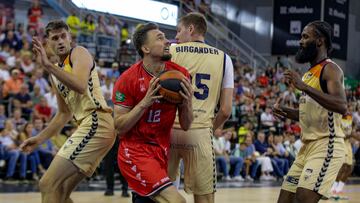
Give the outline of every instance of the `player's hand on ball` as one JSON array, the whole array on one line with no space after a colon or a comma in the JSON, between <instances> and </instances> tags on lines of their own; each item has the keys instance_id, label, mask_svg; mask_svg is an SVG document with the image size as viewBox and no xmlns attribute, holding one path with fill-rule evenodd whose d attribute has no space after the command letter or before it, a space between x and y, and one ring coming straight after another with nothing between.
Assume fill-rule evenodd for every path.
<instances>
[{"instance_id":1,"label":"player's hand on ball","mask_svg":"<svg viewBox=\"0 0 360 203\"><path fill-rule=\"evenodd\" d=\"M183 78L181 83L180 84L182 88L183 89L179 92L180 94L183 98L183 103L181 104L186 105L190 105L192 104L192 100L193 90L192 86L189 80L185 78Z\"/></svg>"},{"instance_id":2,"label":"player's hand on ball","mask_svg":"<svg viewBox=\"0 0 360 203\"><path fill-rule=\"evenodd\" d=\"M155 78L155 77L150 80L150 82L149 87L145 96L142 100L140 104L142 108L147 108L151 106L155 101L155 100L160 99L164 96L161 95L157 95L157 93L161 86L157 83L159 83L159 78Z\"/></svg>"},{"instance_id":3,"label":"player's hand on ball","mask_svg":"<svg viewBox=\"0 0 360 203\"><path fill-rule=\"evenodd\" d=\"M37 149L37 146L41 143L40 139L36 136L34 137L32 137L27 139L21 144L19 148L20 148L20 150L27 153L31 153L36 147Z\"/></svg>"}]
</instances>

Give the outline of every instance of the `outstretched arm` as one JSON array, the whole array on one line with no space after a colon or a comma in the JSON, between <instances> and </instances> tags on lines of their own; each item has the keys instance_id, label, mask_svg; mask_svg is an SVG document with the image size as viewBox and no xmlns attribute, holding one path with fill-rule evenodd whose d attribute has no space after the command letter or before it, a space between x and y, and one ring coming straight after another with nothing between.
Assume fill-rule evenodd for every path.
<instances>
[{"instance_id":1,"label":"outstretched arm","mask_svg":"<svg viewBox=\"0 0 360 203\"><path fill-rule=\"evenodd\" d=\"M64 126L72 117L72 113L71 113L63 99L56 92L56 96L58 105L58 110L56 114L47 127L36 136L28 139L23 142L20 146L21 151L29 152L33 151L37 146L53 136L59 134L61 130Z\"/></svg>"}]
</instances>

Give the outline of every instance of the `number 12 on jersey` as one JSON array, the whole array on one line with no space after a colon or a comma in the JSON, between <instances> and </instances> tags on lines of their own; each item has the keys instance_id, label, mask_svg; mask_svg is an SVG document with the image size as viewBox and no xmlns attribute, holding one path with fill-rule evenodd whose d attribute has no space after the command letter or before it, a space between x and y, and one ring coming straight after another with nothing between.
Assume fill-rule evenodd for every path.
<instances>
[{"instance_id":1,"label":"number 12 on jersey","mask_svg":"<svg viewBox=\"0 0 360 203\"><path fill-rule=\"evenodd\" d=\"M150 110L149 113L147 121L149 123L156 123L160 122L160 118L161 110Z\"/></svg>"},{"instance_id":2,"label":"number 12 on jersey","mask_svg":"<svg viewBox=\"0 0 360 203\"><path fill-rule=\"evenodd\" d=\"M196 99L200 100L204 100L208 98L209 92L209 88L206 84L202 83L204 79L205 80L210 80L210 74L197 73L195 76L195 86L200 90L202 90L202 92L196 91L194 91L194 95Z\"/></svg>"}]
</instances>

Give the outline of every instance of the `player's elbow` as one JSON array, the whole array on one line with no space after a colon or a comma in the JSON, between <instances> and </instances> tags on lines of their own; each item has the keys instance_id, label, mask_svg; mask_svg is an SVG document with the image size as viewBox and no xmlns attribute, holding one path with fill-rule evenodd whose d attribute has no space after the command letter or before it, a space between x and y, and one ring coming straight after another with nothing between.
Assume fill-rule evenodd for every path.
<instances>
[{"instance_id":1,"label":"player's elbow","mask_svg":"<svg viewBox=\"0 0 360 203\"><path fill-rule=\"evenodd\" d=\"M116 132L118 135L122 135L126 134L129 130L129 129L126 124L125 124L120 120L119 122L119 119L116 123L116 120L114 124Z\"/></svg>"},{"instance_id":2,"label":"player's elbow","mask_svg":"<svg viewBox=\"0 0 360 203\"><path fill-rule=\"evenodd\" d=\"M346 114L347 112L347 103L346 99L341 99L337 101L335 106L334 104L333 107L334 107L333 111L342 115Z\"/></svg>"},{"instance_id":3,"label":"player's elbow","mask_svg":"<svg viewBox=\"0 0 360 203\"><path fill-rule=\"evenodd\" d=\"M87 90L87 85L85 84L79 84L79 86L78 84L74 90L75 91L80 94L85 94Z\"/></svg>"},{"instance_id":4,"label":"player's elbow","mask_svg":"<svg viewBox=\"0 0 360 203\"><path fill-rule=\"evenodd\" d=\"M341 113L339 114L343 115L347 113L347 108L346 104L342 104L342 106L341 104L338 110L339 112L337 113Z\"/></svg>"},{"instance_id":5,"label":"player's elbow","mask_svg":"<svg viewBox=\"0 0 360 203\"><path fill-rule=\"evenodd\" d=\"M80 94L85 94L87 90L87 86L85 85L86 86L82 85L84 86L80 86L79 91Z\"/></svg>"},{"instance_id":6,"label":"player's elbow","mask_svg":"<svg viewBox=\"0 0 360 203\"><path fill-rule=\"evenodd\" d=\"M116 131L118 135L121 134L125 133L124 132L123 125L118 124L120 123L114 122L114 126Z\"/></svg>"},{"instance_id":7,"label":"player's elbow","mask_svg":"<svg viewBox=\"0 0 360 203\"><path fill-rule=\"evenodd\" d=\"M231 110L231 106L223 106L225 107L220 107L220 111L219 114L220 112L222 116L225 120L229 118L231 114L232 108Z\"/></svg>"}]
</instances>

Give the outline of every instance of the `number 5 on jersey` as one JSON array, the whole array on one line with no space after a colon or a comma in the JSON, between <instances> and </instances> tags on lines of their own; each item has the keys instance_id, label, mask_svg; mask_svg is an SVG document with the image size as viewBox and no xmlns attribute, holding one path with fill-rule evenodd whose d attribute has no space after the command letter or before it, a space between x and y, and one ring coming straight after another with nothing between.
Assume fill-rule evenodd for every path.
<instances>
[{"instance_id":1,"label":"number 5 on jersey","mask_svg":"<svg viewBox=\"0 0 360 203\"><path fill-rule=\"evenodd\" d=\"M195 86L196 86L198 90L202 90L202 92L198 91L194 91L194 95L196 99L200 100L204 100L208 98L209 92L209 87L205 84L202 82L205 80L210 80L210 74L197 73L195 76Z\"/></svg>"}]
</instances>

